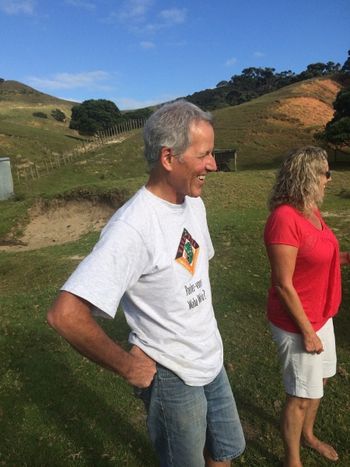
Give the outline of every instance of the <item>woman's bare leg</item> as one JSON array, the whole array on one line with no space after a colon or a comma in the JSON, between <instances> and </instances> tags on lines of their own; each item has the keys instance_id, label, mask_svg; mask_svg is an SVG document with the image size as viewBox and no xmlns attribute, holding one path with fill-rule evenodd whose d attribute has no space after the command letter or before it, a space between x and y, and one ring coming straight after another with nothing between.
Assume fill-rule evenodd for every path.
<instances>
[{"instance_id":1,"label":"woman's bare leg","mask_svg":"<svg viewBox=\"0 0 350 467\"><path fill-rule=\"evenodd\" d=\"M309 405L306 413L302 430L302 434L303 440L305 445L314 449L327 459L333 461L337 461L339 457L337 453L334 448L330 445L318 439L314 434L314 426L317 414L321 399L310 399ZM325 385L326 381L325 379L324 383Z\"/></svg>"},{"instance_id":2,"label":"woman's bare leg","mask_svg":"<svg viewBox=\"0 0 350 467\"><path fill-rule=\"evenodd\" d=\"M281 429L285 452L284 467L302 467L300 456L300 443L302 430L309 402L309 399L301 398L294 396L287 395L281 421Z\"/></svg>"}]
</instances>

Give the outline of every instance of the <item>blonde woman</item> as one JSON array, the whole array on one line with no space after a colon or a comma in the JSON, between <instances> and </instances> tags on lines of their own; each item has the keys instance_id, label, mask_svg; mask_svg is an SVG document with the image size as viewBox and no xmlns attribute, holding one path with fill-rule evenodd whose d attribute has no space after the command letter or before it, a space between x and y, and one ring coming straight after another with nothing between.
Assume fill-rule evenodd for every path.
<instances>
[{"instance_id":1,"label":"blonde woman","mask_svg":"<svg viewBox=\"0 0 350 467\"><path fill-rule=\"evenodd\" d=\"M329 460L338 461L338 454L332 446L318 439L314 433L314 424L326 381L336 373L336 356L334 332L332 319L338 311L341 299L341 282L340 265L350 263L349 252L340 253L337 239L320 214L319 207L323 200L326 185L331 179L326 152L321 148L310 146L296 150L285 159L279 172L269 200L270 215L265 226L264 239L271 267L271 285L268 295L267 314L282 366L283 381L286 393L286 400L282 416L281 427L285 450L284 466L289 467L301 467L300 446L301 440Z\"/></svg>"}]
</instances>

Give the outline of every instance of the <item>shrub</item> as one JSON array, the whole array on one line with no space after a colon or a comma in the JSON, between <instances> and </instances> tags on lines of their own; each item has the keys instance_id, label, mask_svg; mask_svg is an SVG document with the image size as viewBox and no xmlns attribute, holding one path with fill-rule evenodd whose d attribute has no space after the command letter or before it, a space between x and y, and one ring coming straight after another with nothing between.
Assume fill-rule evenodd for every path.
<instances>
[{"instance_id":1,"label":"shrub","mask_svg":"<svg viewBox=\"0 0 350 467\"><path fill-rule=\"evenodd\" d=\"M51 116L56 120L60 122L64 122L66 121L66 117L65 113L61 111L61 110L57 108L51 112Z\"/></svg>"},{"instance_id":2,"label":"shrub","mask_svg":"<svg viewBox=\"0 0 350 467\"><path fill-rule=\"evenodd\" d=\"M117 124L122 120L121 113L117 106L112 102L104 99L94 100L93 99L85 101L81 104L72 107L72 112L70 126L71 129L78 130L80 134L93 135L100 130L105 130Z\"/></svg>"},{"instance_id":3,"label":"shrub","mask_svg":"<svg viewBox=\"0 0 350 467\"><path fill-rule=\"evenodd\" d=\"M46 113L42 112L34 112L32 115L35 117L40 118L47 119L48 117Z\"/></svg>"}]
</instances>

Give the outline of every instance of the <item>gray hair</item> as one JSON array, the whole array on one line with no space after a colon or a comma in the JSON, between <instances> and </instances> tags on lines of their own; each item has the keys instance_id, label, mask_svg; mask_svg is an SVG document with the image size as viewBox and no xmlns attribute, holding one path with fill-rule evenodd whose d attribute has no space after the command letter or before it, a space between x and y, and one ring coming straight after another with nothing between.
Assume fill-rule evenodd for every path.
<instances>
[{"instance_id":1,"label":"gray hair","mask_svg":"<svg viewBox=\"0 0 350 467\"><path fill-rule=\"evenodd\" d=\"M191 143L190 138L190 128L193 123L201 121L206 121L212 125L212 116L209 112L205 112L193 104L184 100L179 100L172 103L166 104L161 107L147 119L144 129L144 143L145 147L144 152L145 157L151 169L159 159L162 147L166 147L173 150L174 155L181 156Z\"/></svg>"},{"instance_id":2,"label":"gray hair","mask_svg":"<svg viewBox=\"0 0 350 467\"><path fill-rule=\"evenodd\" d=\"M319 187L320 181L319 177L324 172L327 161L327 154L325 150L319 147L311 146L306 146L292 152L285 158L279 171L269 199L268 207L271 211L281 204L288 204L305 213L309 211L312 205L317 205L321 204L320 191Z\"/></svg>"}]
</instances>

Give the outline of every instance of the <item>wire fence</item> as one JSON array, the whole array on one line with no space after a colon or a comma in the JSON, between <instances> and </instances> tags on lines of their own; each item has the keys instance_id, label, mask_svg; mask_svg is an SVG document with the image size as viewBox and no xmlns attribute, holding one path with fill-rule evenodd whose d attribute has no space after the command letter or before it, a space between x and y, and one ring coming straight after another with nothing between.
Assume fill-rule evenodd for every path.
<instances>
[{"instance_id":1,"label":"wire fence","mask_svg":"<svg viewBox=\"0 0 350 467\"><path fill-rule=\"evenodd\" d=\"M133 119L99 132L91 138L83 141L77 146L71 150L63 153L51 152L47 151L46 156L39 162L28 161L15 163L13 167L14 176L19 184L38 179L42 176L47 174L59 168L73 163L77 158L106 144L117 142L124 135L134 130L142 128L146 119Z\"/></svg>"},{"instance_id":2,"label":"wire fence","mask_svg":"<svg viewBox=\"0 0 350 467\"><path fill-rule=\"evenodd\" d=\"M143 127L145 123L145 119L141 118L135 119L125 121L121 124L116 125L108 129L98 132L95 138L103 144L108 141L115 138L124 133L130 132L135 129L138 129Z\"/></svg>"}]
</instances>

